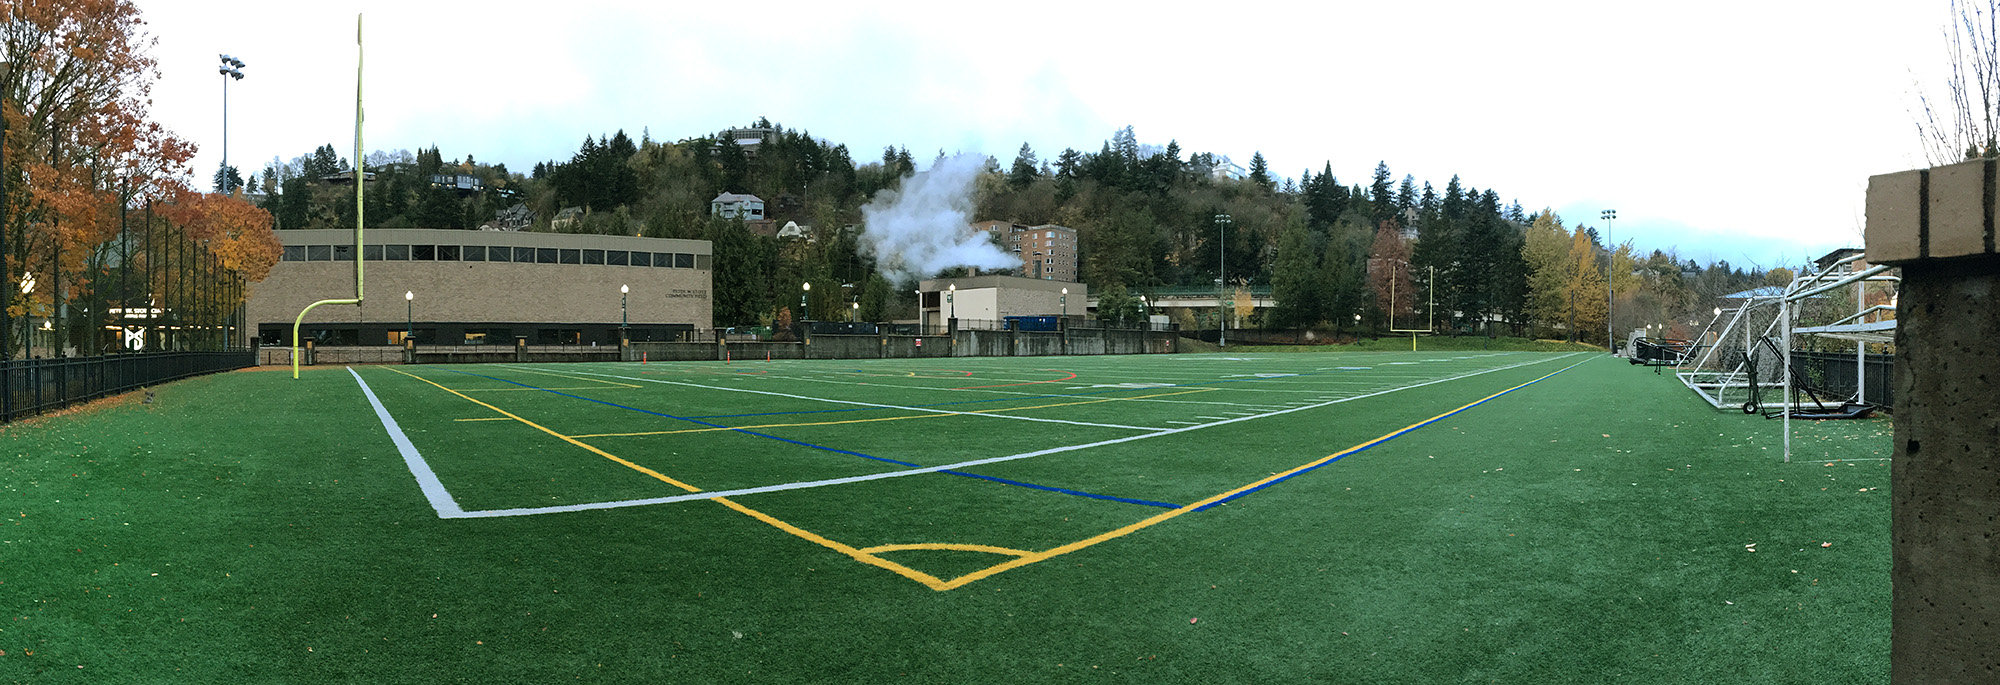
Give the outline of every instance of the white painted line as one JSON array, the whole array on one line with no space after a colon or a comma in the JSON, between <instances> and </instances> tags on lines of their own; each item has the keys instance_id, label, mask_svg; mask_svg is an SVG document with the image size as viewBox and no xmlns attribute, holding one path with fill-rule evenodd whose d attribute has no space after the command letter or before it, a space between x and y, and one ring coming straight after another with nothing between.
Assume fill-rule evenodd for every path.
<instances>
[{"instance_id":1,"label":"white painted line","mask_svg":"<svg viewBox=\"0 0 2000 685\"><path fill-rule=\"evenodd\" d=\"M546 507L465 512L453 518L471 518L547 514L635 506L806 489L920 475L1106 446L1182 433L1306 410L1328 405L1358 400L1535 364L1564 359L1586 353L1579 352L1552 358L1518 363L1368 394L1334 400L1327 403L1274 411L1270 413L1172 429L1159 429L1154 432L1075 445L1051 448L1003 456L970 460L935 466L838 478L735 489L698 492L655 498Z\"/></svg>"},{"instance_id":2,"label":"white painted line","mask_svg":"<svg viewBox=\"0 0 2000 685\"><path fill-rule=\"evenodd\" d=\"M1193 422L1173 420L1169 420L1165 423L1185 425L1202 425L1198 422Z\"/></svg>"},{"instance_id":3,"label":"white painted line","mask_svg":"<svg viewBox=\"0 0 2000 685\"><path fill-rule=\"evenodd\" d=\"M1197 416L1196 418L1215 420L1227 420L1229 417L1217 416Z\"/></svg>"},{"instance_id":4,"label":"white painted line","mask_svg":"<svg viewBox=\"0 0 2000 685\"><path fill-rule=\"evenodd\" d=\"M737 392L781 397L811 401L928 413L1008 419L1027 421L1146 431L1159 430L1153 427L1075 421L990 413L965 412L814 397L769 391L763 391L704 385L684 382L577 371L567 371L574 374L689 387L729 392Z\"/></svg>"},{"instance_id":5,"label":"white painted line","mask_svg":"<svg viewBox=\"0 0 2000 685\"><path fill-rule=\"evenodd\" d=\"M362 378L350 367L346 367L359 385L418 483L421 490L440 518L461 517L464 513L390 414Z\"/></svg>"}]
</instances>

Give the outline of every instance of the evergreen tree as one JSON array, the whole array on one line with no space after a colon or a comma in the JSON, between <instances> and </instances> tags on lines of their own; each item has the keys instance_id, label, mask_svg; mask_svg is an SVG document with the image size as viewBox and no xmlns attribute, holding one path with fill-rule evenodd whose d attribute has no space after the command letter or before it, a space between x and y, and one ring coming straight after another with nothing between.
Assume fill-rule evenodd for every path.
<instances>
[{"instance_id":1,"label":"evergreen tree","mask_svg":"<svg viewBox=\"0 0 2000 685\"><path fill-rule=\"evenodd\" d=\"M1294 216L1281 230L1272 271L1272 296L1277 305L1266 315L1267 327L1281 329L1307 328L1314 325L1324 318L1325 306L1319 250L1303 217Z\"/></svg>"},{"instance_id":2,"label":"evergreen tree","mask_svg":"<svg viewBox=\"0 0 2000 685\"><path fill-rule=\"evenodd\" d=\"M1024 142L1013 162L1009 178L1009 184L1017 190L1023 189L1032 184L1037 176L1037 158L1030 145Z\"/></svg>"},{"instance_id":3,"label":"evergreen tree","mask_svg":"<svg viewBox=\"0 0 2000 685\"><path fill-rule=\"evenodd\" d=\"M232 193L237 189L244 186L244 180L236 167L229 165L221 165L213 176L213 187L215 192L227 194Z\"/></svg>"},{"instance_id":4,"label":"evergreen tree","mask_svg":"<svg viewBox=\"0 0 2000 685\"><path fill-rule=\"evenodd\" d=\"M1373 226L1386 221L1393 221L1397 219L1390 172L1385 161L1379 161L1369 188L1369 200L1371 204L1371 217Z\"/></svg>"},{"instance_id":5,"label":"evergreen tree","mask_svg":"<svg viewBox=\"0 0 2000 685\"><path fill-rule=\"evenodd\" d=\"M1251 162L1249 179L1258 187L1267 192L1271 191L1276 187L1268 171L1268 164L1259 150L1258 152L1254 153Z\"/></svg>"}]
</instances>

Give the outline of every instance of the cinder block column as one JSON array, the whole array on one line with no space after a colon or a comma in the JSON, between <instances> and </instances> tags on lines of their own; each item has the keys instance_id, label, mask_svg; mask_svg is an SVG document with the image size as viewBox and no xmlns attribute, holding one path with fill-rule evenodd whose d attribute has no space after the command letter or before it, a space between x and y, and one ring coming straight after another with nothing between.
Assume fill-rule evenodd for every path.
<instances>
[{"instance_id":1,"label":"cinder block column","mask_svg":"<svg viewBox=\"0 0 2000 685\"><path fill-rule=\"evenodd\" d=\"M2000 682L2000 344L2000 255L1994 254L1996 165L1988 160L1872 177L1867 198L1868 260L1901 267L1894 375L1894 448L1892 466L1892 605L1891 680L1896 684Z\"/></svg>"}]
</instances>

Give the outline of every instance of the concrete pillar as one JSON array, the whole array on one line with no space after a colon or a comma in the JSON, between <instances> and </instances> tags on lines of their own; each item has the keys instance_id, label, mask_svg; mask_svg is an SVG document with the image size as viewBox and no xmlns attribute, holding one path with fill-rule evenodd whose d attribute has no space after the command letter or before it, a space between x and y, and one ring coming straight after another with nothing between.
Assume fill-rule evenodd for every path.
<instances>
[{"instance_id":1,"label":"concrete pillar","mask_svg":"<svg viewBox=\"0 0 2000 685\"><path fill-rule=\"evenodd\" d=\"M1897 684L1991 682L2000 679L2000 528L2000 354L2000 259L1994 250L1995 163L1987 160L1872 177L1867 198L1868 261L1901 266L1894 372L1895 416L1892 480L1892 595L1891 680Z\"/></svg>"}]
</instances>

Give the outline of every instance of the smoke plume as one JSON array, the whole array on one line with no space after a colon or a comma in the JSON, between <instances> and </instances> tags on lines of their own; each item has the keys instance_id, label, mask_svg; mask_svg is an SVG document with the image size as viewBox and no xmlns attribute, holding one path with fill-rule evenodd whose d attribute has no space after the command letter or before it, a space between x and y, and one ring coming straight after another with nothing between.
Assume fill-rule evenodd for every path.
<instances>
[{"instance_id":1,"label":"smoke plume","mask_svg":"<svg viewBox=\"0 0 2000 685\"><path fill-rule=\"evenodd\" d=\"M931 169L903 179L900 190L883 189L861 208L865 229L860 236L863 249L877 260L880 273L895 283L927 278L951 267L973 267L999 270L1017 268L1020 260L990 242L987 233L971 229L975 183L985 164L984 156L964 154L937 162Z\"/></svg>"}]
</instances>

